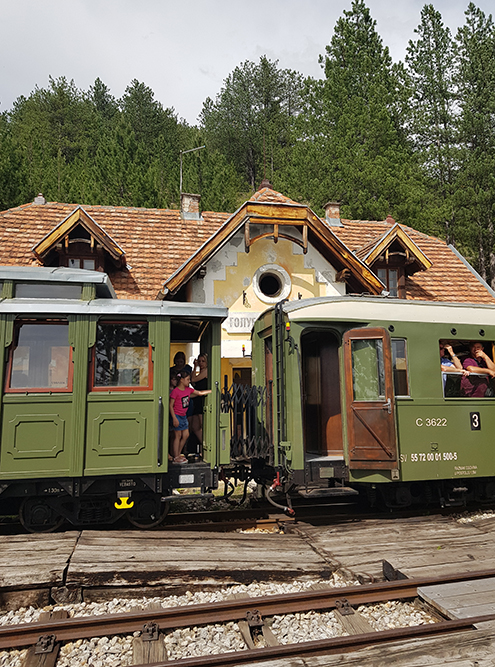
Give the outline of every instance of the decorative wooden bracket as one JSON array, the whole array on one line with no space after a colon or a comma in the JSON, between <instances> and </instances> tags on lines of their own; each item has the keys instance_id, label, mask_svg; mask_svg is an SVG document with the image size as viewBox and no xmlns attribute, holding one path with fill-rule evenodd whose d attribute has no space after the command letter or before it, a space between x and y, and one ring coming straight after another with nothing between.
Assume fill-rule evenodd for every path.
<instances>
[{"instance_id":1,"label":"decorative wooden bracket","mask_svg":"<svg viewBox=\"0 0 495 667\"><path fill-rule=\"evenodd\" d=\"M296 224L293 226L302 226L302 240L288 233L281 233L279 223L260 222L259 220L256 220L256 224L270 227L273 225L273 230L260 234L253 238L251 238L250 231L250 222L248 218L244 225L244 230L245 252L249 254L250 247L257 241L263 238L273 238L274 243L278 243L279 239L284 239L297 244L298 245L303 248L304 255L308 250L308 228L307 224Z\"/></svg>"},{"instance_id":2,"label":"decorative wooden bracket","mask_svg":"<svg viewBox=\"0 0 495 667\"><path fill-rule=\"evenodd\" d=\"M336 282L345 283L349 278L351 274L350 269L346 268L337 273L335 278Z\"/></svg>"}]
</instances>

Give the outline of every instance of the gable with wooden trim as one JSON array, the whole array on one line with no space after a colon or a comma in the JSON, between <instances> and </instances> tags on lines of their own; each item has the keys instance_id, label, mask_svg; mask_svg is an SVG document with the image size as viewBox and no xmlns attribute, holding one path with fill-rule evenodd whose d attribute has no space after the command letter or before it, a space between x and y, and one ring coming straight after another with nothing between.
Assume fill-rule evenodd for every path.
<instances>
[{"instance_id":1,"label":"gable with wooden trim","mask_svg":"<svg viewBox=\"0 0 495 667\"><path fill-rule=\"evenodd\" d=\"M268 239L276 245L281 239L297 245L307 254L309 244L330 261L337 272L343 272L350 291L378 294L383 290L383 285L376 276L331 230L309 207L299 204L268 188L264 188L256 193L255 197L245 203L225 222L211 238L165 281L163 288L163 296L173 295L237 234L242 231L244 242L244 252L249 253L254 244L264 239Z\"/></svg>"},{"instance_id":2,"label":"gable with wooden trim","mask_svg":"<svg viewBox=\"0 0 495 667\"><path fill-rule=\"evenodd\" d=\"M75 210L71 213L47 234L31 249L40 262L48 265L53 264L75 268L98 269L103 270L108 256L115 268L123 268L126 264L126 256L124 251L104 229L79 205Z\"/></svg>"}]
</instances>

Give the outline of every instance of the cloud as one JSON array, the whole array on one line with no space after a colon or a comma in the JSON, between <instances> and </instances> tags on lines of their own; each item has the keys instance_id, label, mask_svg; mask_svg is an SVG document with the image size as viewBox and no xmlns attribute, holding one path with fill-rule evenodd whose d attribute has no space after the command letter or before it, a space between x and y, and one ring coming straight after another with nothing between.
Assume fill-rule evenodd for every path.
<instances>
[{"instance_id":1,"label":"cloud","mask_svg":"<svg viewBox=\"0 0 495 667\"><path fill-rule=\"evenodd\" d=\"M131 80L136 78L152 88L156 97L166 107L175 107L179 115L191 123L195 123L205 97L216 97L224 80L235 67L246 60L258 61L261 54L278 61L281 67L297 70L306 76L320 77L322 72L317 60L329 42L336 22L351 2L320 0L183 0L140 0L34 0L2 0L2 39L0 43L0 111L9 109L19 95L29 95L36 85L45 87L49 76L73 79L78 87L87 90L97 77L101 78L116 97L120 97ZM368 5L384 43L389 47L394 60L403 59L409 38L414 39L414 29L419 23L423 0L369 0ZM441 0L434 4L454 32L462 24L467 2ZM491 0L482 0L478 5L488 13Z\"/></svg>"}]
</instances>

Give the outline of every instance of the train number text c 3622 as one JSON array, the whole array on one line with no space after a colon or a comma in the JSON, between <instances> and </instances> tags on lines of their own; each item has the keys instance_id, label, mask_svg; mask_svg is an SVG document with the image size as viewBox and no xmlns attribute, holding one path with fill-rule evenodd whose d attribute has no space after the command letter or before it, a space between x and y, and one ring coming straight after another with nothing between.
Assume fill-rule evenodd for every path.
<instances>
[{"instance_id":1,"label":"train number text c 3622","mask_svg":"<svg viewBox=\"0 0 495 667\"><path fill-rule=\"evenodd\" d=\"M417 427L424 427L422 426L431 427L446 427L448 423L446 418L427 418L425 419L421 418L417 418L415 422Z\"/></svg>"}]
</instances>

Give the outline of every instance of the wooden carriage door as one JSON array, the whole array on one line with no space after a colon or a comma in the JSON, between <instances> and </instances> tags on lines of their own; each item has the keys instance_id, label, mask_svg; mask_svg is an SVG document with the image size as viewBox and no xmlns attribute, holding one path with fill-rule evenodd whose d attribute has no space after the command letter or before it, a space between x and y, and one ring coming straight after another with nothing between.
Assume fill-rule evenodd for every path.
<instances>
[{"instance_id":1,"label":"wooden carriage door","mask_svg":"<svg viewBox=\"0 0 495 667\"><path fill-rule=\"evenodd\" d=\"M344 359L346 386L346 404L349 457L349 465L351 469L391 469L397 467L397 452L392 365L390 338L387 331L381 328L349 330L344 336Z\"/></svg>"}]
</instances>

